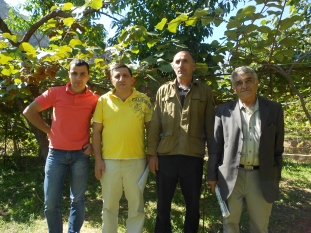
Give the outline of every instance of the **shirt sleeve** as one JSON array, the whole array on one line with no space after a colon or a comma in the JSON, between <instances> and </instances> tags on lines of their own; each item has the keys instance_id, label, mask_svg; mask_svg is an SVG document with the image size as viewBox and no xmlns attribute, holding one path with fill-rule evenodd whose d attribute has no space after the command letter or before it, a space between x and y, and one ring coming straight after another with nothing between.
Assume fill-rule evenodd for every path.
<instances>
[{"instance_id":1,"label":"shirt sleeve","mask_svg":"<svg viewBox=\"0 0 311 233\"><path fill-rule=\"evenodd\" d=\"M153 112L153 107L150 101L149 97L146 96L145 99L146 107L145 122L147 122L151 121L152 116Z\"/></svg>"},{"instance_id":2,"label":"shirt sleeve","mask_svg":"<svg viewBox=\"0 0 311 233\"><path fill-rule=\"evenodd\" d=\"M93 116L93 122L100 123L104 123L103 114L103 108L104 100L105 100L102 95L98 100Z\"/></svg>"},{"instance_id":3,"label":"shirt sleeve","mask_svg":"<svg viewBox=\"0 0 311 233\"><path fill-rule=\"evenodd\" d=\"M44 110L52 106L53 106L55 98L54 99L55 95L54 92L55 92L53 88L52 88L48 90L47 90L39 96L35 98L35 100Z\"/></svg>"}]
</instances>

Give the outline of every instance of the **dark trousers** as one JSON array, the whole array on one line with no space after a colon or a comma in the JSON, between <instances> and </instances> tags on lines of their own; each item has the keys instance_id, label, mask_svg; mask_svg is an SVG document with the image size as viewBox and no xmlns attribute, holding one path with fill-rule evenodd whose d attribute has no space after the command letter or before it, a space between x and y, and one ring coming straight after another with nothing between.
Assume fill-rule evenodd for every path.
<instances>
[{"instance_id":1,"label":"dark trousers","mask_svg":"<svg viewBox=\"0 0 311 233\"><path fill-rule=\"evenodd\" d=\"M171 204L178 181L179 181L182 193L184 197L186 206L186 213L184 225L184 233L197 233L199 224L200 213L199 212L199 203L202 183L203 165L203 158L180 155L168 155L164 156L158 156L159 162L159 169L156 176L158 198L157 209L157 216L156 220L155 233L172 233L170 220Z\"/></svg>"}]
</instances>

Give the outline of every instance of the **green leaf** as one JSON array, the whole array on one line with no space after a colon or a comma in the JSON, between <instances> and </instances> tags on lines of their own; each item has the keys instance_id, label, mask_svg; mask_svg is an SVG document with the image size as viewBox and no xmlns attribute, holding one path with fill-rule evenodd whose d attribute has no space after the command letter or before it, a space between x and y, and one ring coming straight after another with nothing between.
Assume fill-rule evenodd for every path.
<instances>
[{"instance_id":1,"label":"green leaf","mask_svg":"<svg viewBox=\"0 0 311 233\"><path fill-rule=\"evenodd\" d=\"M281 14L281 11L275 11L269 10L266 12L270 15L276 15L277 16Z\"/></svg>"},{"instance_id":2,"label":"green leaf","mask_svg":"<svg viewBox=\"0 0 311 233\"><path fill-rule=\"evenodd\" d=\"M159 67L159 69L163 72L171 72L173 70L171 64L161 64Z\"/></svg>"},{"instance_id":3,"label":"green leaf","mask_svg":"<svg viewBox=\"0 0 311 233\"><path fill-rule=\"evenodd\" d=\"M217 63L219 62L223 62L224 60L224 56L220 55L214 55L216 56L212 56L213 61Z\"/></svg>"},{"instance_id":4,"label":"green leaf","mask_svg":"<svg viewBox=\"0 0 311 233\"><path fill-rule=\"evenodd\" d=\"M269 3L265 6L272 8L275 7L273 8L278 8L282 10L283 8L283 6L279 4L273 3Z\"/></svg>"},{"instance_id":5,"label":"green leaf","mask_svg":"<svg viewBox=\"0 0 311 233\"><path fill-rule=\"evenodd\" d=\"M281 46L282 45L289 46L295 46L299 43L297 39L295 38L286 38L280 41Z\"/></svg>"},{"instance_id":6,"label":"green leaf","mask_svg":"<svg viewBox=\"0 0 311 233\"><path fill-rule=\"evenodd\" d=\"M12 35L9 33L3 33L2 36L4 38L6 38L16 43L17 41L17 36L16 35Z\"/></svg>"},{"instance_id":7,"label":"green leaf","mask_svg":"<svg viewBox=\"0 0 311 233\"><path fill-rule=\"evenodd\" d=\"M59 52L68 53L70 53L72 51L72 47L71 47L67 45L63 46L60 46L58 49Z\"/></svg>"},{"instance_id":8,"label":"green leaf","mask_svg":"<svg viewBox=\"0 0 311 233\"><path fill-rule=\"evenodd\" d=\"M213 18L214 17L209 16L207 17L203 17L201 18L201 22L203 27L208 25L212 22Z\"/></svg>"},{"instance_id":9,"label":"green leaf","mask_svg":"<svg viewBox=\"0 0 311 233\"><path fill-rule=\"evenodd\" d=\"M210 44L213 48L217 48L219 46L219 42L217 40L213 40Z\"/></svg>"},{"instance_id":10,"label":"green leaf","mask_svg":"<svg viewBox=\"0 0 311 233\"><path fill-rule=\"evenodd\" d=\"M177 28L179 25L181 23L187 20L188 18L188 16L187 15L183 13L184 14L179 15L179 16L168 23L168 30L173 33L176 33L177 32Z\"/></svg>"},{"instance_id":11,"label":"green leaf","mask_svg":"<svg viewBox=\"0 0 311 233\"><path fill-rule=\"evenodd\" d=\"M294 25L295 21L291 18L286 18L282 20L281 20L279 24L280 24L280 30L285 30L289 28Z\"/></svg>"},{"instance_id":12,"label":"green leaf","mask_svg":"<svg viewBox=\"0 0 311 233\"><path fill-rule=\"evenodd\" d=\"M76 49L78 49L80 51L84 54L88 54L90 52L86 49L87 48L81 45L77 45L73 48Z\"/></svg>"},{"instance_id":13,"label":"green leaf","mask_svg":"<svg viewBox=\"0 0 311 233\"><path fill-rule=\"evenodd\" d=\"M150 64L153 64L157 62L157 58L153 57L154 56L150 56L142 60Z\"/></svg>"},{"instance_id":14,"label":"green leaf","mask_svg":"<svg viewBox=\"0 0 311 233\"><path fill-rule=\"evenodd\" d=\"M20 43L19 49L26 52L27 53L35 53L36 51L34 47L29 43L25 42L24 41L21 45Z\"/></svg>"},{"instance_id":15,"label":"green leaf","mask_svg":"<svg viewBox=\"0 0 311 233\"><path fill-rule=\"evenodd\" d=\"M245 29L245 33L250 33L254 31L258 28L258 26L253 24L249 24L251 25L247 25Z\"/></svg>"},{"instance_id":16,"label":"green leaf","mask_svg":"<svg viewBox=\"0 0 311 233\"><path fill-rule=\"evenodd\" d=\"M248 15L250 16L254 14L256 9L256 7L251 5L249 6L248 6L242 9L243 10L239 13L243 16L247 16Z\"/></svg>"},{"instance_id":17,"label":"green leaf","mask_svg":"<svg viewBox=\"0 0 311 233\"><path fill-rule=\"evenodd\" d=\"M6 67L2 69L1 74L5 76L10 76L11 74L11 70L9 66L4 66Z\"/></svg>"},{"instance_id":18,"label":"green leaf","mask_svg":"<svg viewBox=\"0 0 311 233\"><path fill-rule=\"evenodd\" d=\"M203 16L208 15L208 11L207 11L203 9L199 8L195 10L197 11L194 12L194 16L198 17L202 17Z\"/></svg>"},{"instance_id":19,"label":"green leaf","mask_svg":"<svg viewBox=\"0 0 311 233\"><path fill-rule=\"evenodd\" d=\"M238 36L237 31L233 30L228 30L223 33L230 39L236 39Z\"/></svg>"},{"instance_id":20,"label":"green leaf","mask_svg":"<svg viewBox=\"0 0 311 233\"><path fill-rule=\"evenodd\" d=\"M63 19L64 24L69 27L71 27L75 20L76 19L70 17L68 18Z\"/></svg>"},{"instance_id":21,"label":"green leaf","mask_svg":"<svg viewBox=\"0 0 311 233\"><path fill-rule=\"evenodd\" d=\"M73 48L74 47L78 45L82 45L83 44L80 40L76 39L71 39L73 40L70 40L69 46Z\"/></svg>"},{"instance_id":22,"label":"green leaf","mask_svg":"<svg viewBox=\"0 0 311 233\"><path fill-rule=\"evenodd\" d=\"M148 48L150 48L154 46L154 45L160 41L160 39L156 39L149 41L147 44Z\"/></svg>"},{"instance_id":23,"label":"green leaf","mask_svg":"<svg viewBox=\"0 0 311 233\"><path fill-rule=\"evenodd\" d=\"M3 65L4 65L13 60L14 59L10 56L6 56L5 54L0 54L0 64Z\"/></svg>"},{"instance_id":24,"label":"green leaf","mask_svg":"<svg viewBox=\"0 0 311 233\"><path fill-rule=\"evenodd\" d=\"M271 33L271 29L269 27L265 26L261 26L257 28L258 31L262 33Z\"/></svg>"},{"instance_id":25,"label":"green leaf","mask_svg":"<svg viewBox=\"0 0 311 233\"><path fill-rule=\"evenodd\" d=\"M237 28L242 25L241 24L238 20L237 20L230 20L228 24L227 25L227 29Z\"/></svg>"},{"instance_id":26,"label":"green leaf","mask_svg":"<svg viewBox=\"0 0 311 233\"><path fill-rule=\"evenodd\" d=\"M223 14L223 9L219 8L218 8L214 10L214 13L217 15L221 14L222 12Z\"/></svg>"},{"instance_id":27,"label":"green leaf","mask_svg":"<svg viewBox=\"0 0 311 233\"><path fill-rule=\"evenodd\" d=\"M280 61L278 62L282 62L284 58L284 55L281 53L276 53L272 56L277 59L274 60Z\"/></svg>"},{"instance_id":28,"label":"green leaf","mask_svg":"<svg viewBox=\"0 0 311 233\"><path fill-rule=\"evenodd\" d=\"M63 11L69 11L75 6L70 2L68 2L64 4L62 8Z\"/></svg>"},{"instance_id":29,"label":"green leaf","mask_svg":"<svg viewBox=\"0 0 311 233\"><path fill-rule=\"evenodd\" d=\"M90 4L89 5L90 7L96 10L97 10L101 9L103 5L103 1L101 0L91 0Z\"/></svg>"},{"instance_id":30,"label":"green leaf","mask_svg":"<svg viewBox=\"0 0 311 233\"><path fill-rule=\"evenodd\" d=\"M226 42L228 43L226 44L228 48L233 48L235 45L235 43L233 43L229 41L230 42Z\"/></svg>"},{"instance_id":31,"label":"green leaf","mask_svg":"<svg viewBox=\"0 0 311 233\"><path fill-rule=\"evenodd\" d=\"M9 47L9 44L6 42L2 40L0 40L0 49L7 48Z\"/></svg>"},{"instance_id":32,"label":"green leaf","mask_svg":"<svg viewBox=\"0 0 311 233\"><path fill-rule=\"evenodd\" d=\"M281 52L283 55L289 58L291 58L295 55L295 51L291 49L283 49Z\"/></svg>"},{"instance_id":33,"label":"green leaf","mask_svg":"<svg viewBox=\"0 0 311 233\"><path fill-rule=\"evenodd\" d=\"M198 18L195 16L191 17L189 17L188 20L185 21L185 25L188 26L194 26L196 23Z\"/></svg>"},{"instance_id":34,"label":"green leaf","mask_svg":"<svg viewBox=\"0 0 311 233\"><path fill-rule=\"evenodd\" d=\"M223 19L218 17L215 17L213 23L214 21L215 26L218 27L223 21Z\"/></svg>"},{"instance_id":35,"label":"green leaf","mask_svg":"<svg viewBox=\"0 0 311 233\"><path fill-rule=\"evenodd\" d=\"M138 54L140 50L139 49L137 46L133 46L130 51L135 54Z\"/></svg>"},{"instance_id":36,"label":"green leaf","mask_svg":"<svg viewBox=\"0 0 311 233\"><path fill-rule=\"evenodd\" d=\"M208 70L208 67L206 63L196 63L195 71L198 72L203 73L201 74L206 74Z\"/></svg>"},{"instance_id":37,"label":"green leaf","mask_svg":"<svg viewBox=\"0 0 311 233\"><path fill-rule=\"evenodd\" d=\"M162 18L161 22L158 23L155 27L155 28L159 30L163 30L164 27L167 22L167 18Z\"/></svg>"}]
</instances>

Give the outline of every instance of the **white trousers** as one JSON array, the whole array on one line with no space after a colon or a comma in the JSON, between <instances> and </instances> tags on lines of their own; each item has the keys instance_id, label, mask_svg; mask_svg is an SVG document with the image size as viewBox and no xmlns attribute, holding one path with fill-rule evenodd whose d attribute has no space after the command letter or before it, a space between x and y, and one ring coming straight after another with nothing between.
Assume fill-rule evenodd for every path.
<instances>
[{"instance_id":1,"label":"white trousers","mask_svg":"<svg viewBox=\"0 0 311 233\"><path fill-rule=\"evenodd\" d=\"M145 218L143 194L138 185L138 181L143 173L146 166L146 161L144 157L143 159L115 160L111 159L104 160L105 164L105 172L101 178L103 205L102 216L103 220L102 227L102 233L118 233L118 225L119 203L124 189L125 196L128 202L128 217L126 221L126 225L127 233L142 233Z\"/></svg>"},{"instance_id":2,"label":"white trousers","mask_svg":"<svg viewBox=\"0 0 311 233\"><path fill-rule=\"evenodd\" d=\"M269 220L272 208L272 203L269 203L264 199L260 185L259 170L247 170L240 168L238 172L238 175L236 183L232 193L227 200L230 213L229 217L223 219L223 233L236 233L240 232L239 227L240 218L243 208L243 203L245 200L247 207L247 211L249 215L250 221L250 233L268 233L268 228Z\"/></svg>"}]
</instances>

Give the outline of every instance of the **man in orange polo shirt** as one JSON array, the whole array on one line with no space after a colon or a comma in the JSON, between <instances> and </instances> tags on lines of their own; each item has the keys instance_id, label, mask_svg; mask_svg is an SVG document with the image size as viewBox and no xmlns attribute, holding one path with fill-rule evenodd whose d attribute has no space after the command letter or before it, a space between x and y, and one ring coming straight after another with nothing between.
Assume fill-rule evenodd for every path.
<instances>
[{"instance_id":1,"label":"man in orange polo shirt","mask_svg":"<svg viewBox=\"0 0 311 233\"><path fill-rule=\"evenodd\" d=\"M30 122L39 129L46 133L49 139L49 152L46 160L44 185L45 207L44 211L50 233L63 233L63 228L61 208L62 191L66 174L68 170L70 174L70 192L71 204L68 228L68 233L79 232L84 220L85 212L85 193L87 185L88 173L90 158L89 156L92 152L92 146L89 142L89 137L90 121L98 99L98 95L89 90L86 84L90 77L89 70L89 65L85 61L76 59L70 62L70 69L68 72L70 82L65 86L51 88L38 97L25 109L23 113ZM53 115L51 127L42 118L39 113L44 110L53 106Z\"/></svg>"}]
</instances>

